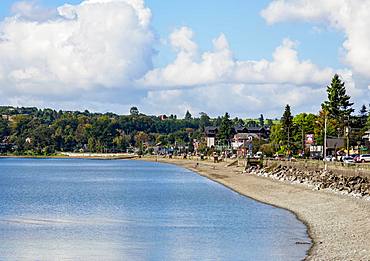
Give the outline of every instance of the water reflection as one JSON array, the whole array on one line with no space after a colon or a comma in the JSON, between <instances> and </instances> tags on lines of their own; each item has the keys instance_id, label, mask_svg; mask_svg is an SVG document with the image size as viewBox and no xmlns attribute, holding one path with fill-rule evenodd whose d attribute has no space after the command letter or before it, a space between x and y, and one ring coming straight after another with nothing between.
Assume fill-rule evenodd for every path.
<instances>
[{"instance_id":1,"label":"water reflection","mask_svg":"<svg viewBox=\"0 0 370 261\"><path fill-rule=\"evenodd\" d=\"M57 160L6 159L1 161L0 170L0 260L301 260L309 246L295 244L296 241L308 241L305 227L289 212L259 203L241 196L217 184L186 170L172 166L153 163L130 161Z\"/></svg>"}]
</instances>

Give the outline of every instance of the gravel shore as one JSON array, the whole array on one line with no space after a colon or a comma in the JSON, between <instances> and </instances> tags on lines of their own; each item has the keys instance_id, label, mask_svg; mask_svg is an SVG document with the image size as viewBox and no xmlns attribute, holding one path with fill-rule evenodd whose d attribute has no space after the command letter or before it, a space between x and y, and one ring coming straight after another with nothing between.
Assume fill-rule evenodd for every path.
<instances>
[{"instance_id":1,"label":"gravel shore","mask_svg":"<svg viewBox=\"0 0 370 261\"><path fill-rule=\"evenodd\" d=\"M324 191L316 191L302 185L297 185L280 182L268 178L242 173L242 168L234 166L227 167L225 162L215 163L204 161L186 160L157 158L145 158L144 160L156 161L165 163L169 163L184 167L222 184L239 193L259 201L292 211L302 221L307 225L309 234L313 241L313 245L308 254L306 260L370 260L370 201L354 198L344 195L340 195Z\"/></svg>"}]
</instances>

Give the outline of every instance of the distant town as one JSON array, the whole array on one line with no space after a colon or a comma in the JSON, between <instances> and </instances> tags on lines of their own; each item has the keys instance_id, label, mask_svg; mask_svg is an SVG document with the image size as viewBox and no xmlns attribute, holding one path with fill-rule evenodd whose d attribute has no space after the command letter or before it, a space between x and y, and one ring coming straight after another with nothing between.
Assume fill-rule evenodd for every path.
<instances>
[{"instance_id":1,"label":"distant town","mask_svg":"<svg viewBox=\"0 0 370 261\"><path fill-rule=\"evenodd\" d=\"M289 105L282 109L282 115L280 119L265 119L262 113L258 119L231 118L228 113L216 118L210 118L205 112L194 117L188 110L181 119L174 115L143 115L137 107L132 107L128 115L119 115L112 113L92 113L88 111L58 111L51 109L39 109L32 107L24 107L0 106L0 153L10 155L54 155L65 152L84 153L124 153L172 155L217 155L228 157L242 157L259 155L281 157L291 157L338 160L344 156L353 157L354 161L359 155L369 153L370 127L369 105L362 105L361 111L355 112L345 89L345 84L339 75L335 75L327 88L328 100L323 102L320 110L317 114L307 113L300 113L293 116Z\"/></svg>"}]
</instances>

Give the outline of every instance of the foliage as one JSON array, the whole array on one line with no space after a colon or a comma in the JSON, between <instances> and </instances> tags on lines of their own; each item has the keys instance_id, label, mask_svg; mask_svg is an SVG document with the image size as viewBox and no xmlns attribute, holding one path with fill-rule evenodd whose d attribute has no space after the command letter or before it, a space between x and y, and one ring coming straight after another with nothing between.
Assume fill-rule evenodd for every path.
<instances>
[{"instance_id":1,"label":"foliage","mask_svg":"<svg viewBox=\"0 0 370 261\"><path fill-rule=\"evenodd\" d=\"M328 100L322 104L322 108L329 112L329 116L339 121L350 116L349 115L355 110L350 107L354 104L350 102L350 97L346 93L345 83L341 81L338 74L335 74L330 85L327 88Z\"/></svg>"},{"instance_id":2,"label":"foliage","mask_svg":"<svg viewBox=\"0 0 370 261\"><path fill-rule=\"evenodd\" d=\"M130 109L130 113L132 116L137 115L139 115L139 111L137 107L131 107Z\"/></svg>"},{"instance_id":3,"label":"foliage","mask_svg":"<svg viewBox=\"0 0 370 261\"><path fill-rule=\"evenodd\" d=\"M10 127L7 120L6 120L2 118L0 118L0 143L4 138L4 137L8 136L10 133Z\"/></svg>"},{"instance_id":4,"label":"foliage","mask_svg":"<svg viewBox=\"0 0 370 261\"><path fill-rule=\"evenodd\" d=\"M192 116L190 112L188 111L187 110L184 118L186 120L191 120L192 118Z\"/></svg>"},{"instance_id":5,"label":"foliage","mask_svg":"<svg viewBox=\"0 0 370 261\"><path fill-rule=\"evenodd\" d=\"M234 133L234 129L232 125L232 122L228 113L226 112L224 116L222 117L220 126L218 134L218 136L222 144L227 145L230 140L232 137Z\"/></svg>"},{"instance_id":6,"label":"foliage","mask_svg":"<svg viewBox=\"0 0 370 261\"><path fill-rule=\"evenodd\" d=\"M292 121L293 125L292 132L292 144L295 148L303 150L304 148L305 135L308 134L314 134L315 124L317 117L316 115L309 113L301 113L293 117Z\"/></svg>"},{"instance_id":7,"label":"foliage","mask_svg":"<svg viewBox=\"0 0 370 261\"><path fill-rule=\"evenodd\" d=\"M262 113L259 118L259 125L260 127L264 127L264 117Z\"/></svg>"},{"instance_id":8,"label":"foliage","mask_svg":"<svg viewBox=\"0 0 370 261\"><path fill-rule=\"evenodd\" d=\"M281 119L282 137L283 144L285 144L289 146L292 130L293 124L292 120L293 118L291 114L291 110L289 105L286 105L284 113Z\"/></svg>"},{"instance_id":9,"label":"foliage","mask_svg":"<svg viewBox=\"0 0 370 261\"><path fill-rule=\"evenodd\" d=\"M206 113L202 112L200 114L200 118L199 127L200 127L203 132L206 126L210 126L210 118Z\"/></svg>"},{"instance_id":10,"label":"foliage","mask_svg":"<svg viewBox=\"0 0 370 261\"><path fill-rule=\"evenodd\" d=\"M270 143L266 144L261 145L259 150L265 155L268 157L272 157L275 151L274 145Z\"/></svg>"}]
</instances>

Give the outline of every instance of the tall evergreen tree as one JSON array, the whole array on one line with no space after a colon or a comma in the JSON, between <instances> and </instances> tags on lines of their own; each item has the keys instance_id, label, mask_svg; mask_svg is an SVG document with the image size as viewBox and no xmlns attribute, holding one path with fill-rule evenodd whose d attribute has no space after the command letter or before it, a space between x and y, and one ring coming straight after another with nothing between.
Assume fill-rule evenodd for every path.
<instances>
[{"instance_id":1,"label":"tall evergreen tree","mask_svg":"<svg viewBox=\"0 0 370 261\"><path fill-rule=\"evenodd\" d=\"M365 104L363 104L359 112L360 112L360 119L361 125L365 125L363 124L366 123L368 115L368 113L367 108Z\"/></svg>"},{"instance_id":2,"label":"tall evergreen tree","mask_svg":"<svg viewBox=\"0 0 370 261\"><path fill-rule=\"evenodd\" d=\"M191 113L187 110L185 116L185 120L191 120L192 118L192 117Z\"/></svg>"},{"instance_id":3,"label":"tall evergreen tree","mask_svg":"<svg viewBox=\"0 0 370 261\"><path fill-rule=\"evenodd\" d=\"M346 93L345 83L341 80L338 74L335 74L330 85L327 88L328 100L322 104L322 108L329 112L329 116L339 121L344 121L342 120L348 117L355 110L352 107L353 103L350 102L350 97Z\"/></svg>"},{"instance_id":4,"label":"tall evergreen tree","mask_svg":"<svg viewBox=\"0 0 370 261\"><path fill-rule=\"evenodd\" d=\"M232 125L232 122L228 113L226 112L224 116L221 118L221 122L218 134L219 134L219 139L225 144L227 144L231 138L234 133L234 129Z\"/></svg>"},{"instance_id":5,"label":"tall evergreen tree","mask_svg":"<svg viewBox=\"0 0 370 261\"><path fill-rule=\"evenodd\" d=\"M210 124L210 118L206 113L202 112L200 114L199 126L202 132L204 131L205 127L209 126Z\"/></svg>"},{"instance_id":6,"label":"tall evergreen tree","mask_svg":"<svg viewBox=\"0 0 370 261\"><path fill-rule=\"evenodd\" d=\"M365 104L363 104L360 110L360 116L362 117L366 117L368 113L367 108Z\"/></svg>"},{"instance_id":7,"label":"tall evergreen tree","mask_svg":"<svg viewBox=\"0 0 370 261\"><path fill-rule=\"evenodd\" d=\"M290 106L287 104L283 115L281 119L282 133L283 142L289 145L289 139L291 135L292 131L293 122L292 121L293 118L291 112Z\"/></svg>"},{"instance_id":8,"label":"tall evergreen tree","mask_svg":"<svg viewBox=\"0 0 370 261\"><path fill-rule=\"evenodd\" d=\"M259 123L260 127L264 127L264 117L262 113L259 118Z\"/></svg>"}]
</instances>

